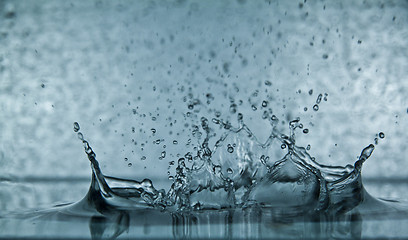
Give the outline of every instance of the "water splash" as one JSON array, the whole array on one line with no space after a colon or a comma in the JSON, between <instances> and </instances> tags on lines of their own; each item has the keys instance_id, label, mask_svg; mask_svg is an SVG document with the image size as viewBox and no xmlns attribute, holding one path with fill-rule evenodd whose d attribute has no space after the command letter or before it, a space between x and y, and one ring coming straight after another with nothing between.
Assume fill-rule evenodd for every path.
<instances>
[{"instance_id":1,"label":"water splash","mask_svg":"<svg viewBox=\"0 0 408 240\"><path fill-rule=\"evenodd\" d=\"M212 119L213 124L222 128L224 132L216 141L213 147L208 144L213 136L209 121L205 117L201 118L201 127L204 137L195 153L188 152L184 158L178 158L176 172L172 178L173 182L169 190L157 190L150 179L139 181L117 178L103 175L95 154L88 141L84 139L78 123L74 123L74 130L82 142L92 168L92 181L89 196L96 196L87 199L88 203L93 206L99 211L112 208L119 209L139 209L148 208L164 210L172 212L206 210L242 209L255 207L284 209L289 212L314 214L320 212L341 213L349 211L363 202L365 194L362 183L361 176L362 165L370 156L374 149L374 145L370 144L361 153L359 158L354 165L340 166L329 166L321 165L312 158L304 147L296 146L295 134L296 128L303 128L299 118L289 122L290 135L286 135L278 131L276 125L278 121L276 116L269 117L272 129L266 141L262 144L244 122L242 114L238 114L238 126L234 127L228 122L216 118ZM276 145L287 151L283 158L276 159ZM199 132L198 128L194 130Z\"/></svg>"}]
</instances>

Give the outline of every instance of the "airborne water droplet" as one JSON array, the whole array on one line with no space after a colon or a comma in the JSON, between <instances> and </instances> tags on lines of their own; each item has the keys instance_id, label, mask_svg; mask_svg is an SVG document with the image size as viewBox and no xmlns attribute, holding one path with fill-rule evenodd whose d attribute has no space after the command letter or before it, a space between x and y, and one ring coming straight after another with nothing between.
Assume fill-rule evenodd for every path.
<instances>
[{"instance_id":1,"label":"airborne water droplet","mask_svg":"<svg viewBox=\"0 0 408 240\"><path fill-rule=\"evenodd\" d=\"M234 149L231 145L232 144L228 144L227 150L229 153L233 153Z\"/></svg>"},{"instance_id":2,"label":"airborne water droplet","mask_svg":"<svg viewBox=\"0 0 408 240\"><path fill-rule=\"evenodd\" d=\"M233 172L234 171L230 168L228 168L227 171L228 174L232 174Z\"/></svg>"},{"instance_id":3,"label":"airborne water droplet","mask_svg":"<svg viewBox=\"0 0 408 240\"><path fill-rule=\"evenodd\" d=\"M128 167L132 167L132 163L128 163Z\"/></svg>"},{"instance_id":4,"label":"airborne water droplet","mask_svg":"<svg viewBox=\"0 0 408 240\"><path fill-rule=\"evenodd\" d=\"M319 109L319 107L316 103L313 107L314 112L315 111L318 111Z\"/></svg>"},{"instance_id":5,"label":"airborne water droplet","mask_svg":"<svg viewBox=\"0 0 408 240\"><path fill-rule=\"evenodd\" d=\"M319 94L317 99L316 100L316 104L319 104L321 102L323 95L321 94Z\"/></svg>"},{"instance_id":6,"label":"airborne water droplet","mask_svg":"<svg viewBox=\"0 0 408 240\"><path fill-rule=\"evenodd\" d=\"M78 122L74 122L74 132L78 132L80 129L79 123Z\"/></svg>"},{"instance_id":7,"label":"airborne water droplet","mask_svg":"<svg viewBox=\"0 0 408 240\"><path fill-rule=\"evenodd\" d=\"M237 109L237 105L233 103L233 104L230 105L230 113L236 113Z\"/></svg>"},{"instance_id":8,"label":"airborne water droplet","mask_svg":"<svg viewBox=\"0 0 408 240\"><path fill-rule=\"evenodd\" d=\"M385 136L386 135L382 132L381 133L380 131L379 136L382 140Z\"/></svg>"}]
</instances>

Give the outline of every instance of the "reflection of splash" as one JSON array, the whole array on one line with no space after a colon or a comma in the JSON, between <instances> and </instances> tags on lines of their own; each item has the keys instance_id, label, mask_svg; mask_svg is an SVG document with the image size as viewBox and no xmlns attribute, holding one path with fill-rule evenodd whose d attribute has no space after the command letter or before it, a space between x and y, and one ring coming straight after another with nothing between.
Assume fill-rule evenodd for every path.
<instances>
[{"instance_id":1,"label":"reflection of splash","mask_svg":"<svg viewBox=\"0 0 408 240\"><path fill-rule=\"evenodd\" d=\"M96 240L103 239L115 239L119 236L125 231L129 229L129 216L127 212L122 212L114 217L108 218L104 216L95 216L91 217L89 226L92 238Z\"/></svg>"},{"instance_id":2,"label":"reflection of splash","mask_svg":"<svg viewBox=\"0 0 408 240\"><path fill-rule=\"evenodd\" d=\"M21 221L17 226L21 226L26 230L31 230L31 236L43 236L45 228L47 236L60 236L60 229L69 229L81 238L88 235L94 239L116 239L117 237L166 239L173 237L177 239L200 239L204 238L219 239L240 239L244 238L257 239L329 239L333 238L350 239L357 239L364 238L362 226L363 220L366 225L365 229L371 229L375 232L378 222L386 229L391 229L393 222L381 221L392 219L406 219L407 212L397 208L394 203L388 204L370 197L363 189L362 193L363 199L360 204L348 212L324 211L299 214L298 208L278 207L266 207L258 205L252 205L247 207L212 210L195 210L161 211L153 207L121 206L114 206L105 200L102 191L97 190L97 185L91 187L87 195L83 200L76 203L57 207L51 209L20 215ZM89 229L82 227L87 225Z\"/></svg>"},{"instance_id":3,"label":"reflection of splash","mask_svg":"<svg viewBox=\"0 0 408 240\"><path fill-rule=\"evenodd\" d=\"M245 239L289 239L293 238L312 239L326 239L336 237L350 239L360 239L362 231L362 220L360 214L356 212L337 216L331 219L328 215L323 213L310 215L296 215L289 216L276 209L249 208L242 210L214 211L195 212L188 214L172 214L173 228L173 236L178 239L193 239L200 238L223 239L234 239L238 238ZM204 225L206 232L202 233Z\"/></svg>"}]
</instances>

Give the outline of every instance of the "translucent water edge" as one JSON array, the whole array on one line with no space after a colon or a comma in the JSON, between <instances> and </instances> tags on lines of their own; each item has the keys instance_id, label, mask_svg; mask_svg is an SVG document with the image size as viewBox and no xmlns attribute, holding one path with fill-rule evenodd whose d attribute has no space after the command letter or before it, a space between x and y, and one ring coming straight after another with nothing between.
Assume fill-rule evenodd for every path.
<instances>
[{"instance_id":1,"label":"translucent water edge","mask_svg":"<svg viewBox=\"0 0 408 240\"><path fill-rule=\"evenodd\" d=\"M289 123L290 134L286 135L278 131L275 126L278 120L274 115L269 119L272 129L265 143L260 143L244 122L242 114L238 114L238 127L219 119L213 118L211 126L223 128L224 132L210 149L209 141L213 134L208 119L202 117L200 129L196 129L197 133L203 132L204 137L197 151L193 155L190 151L177 161L176 172L169 190L156 189L151 180L145 179L141 181L105 176L88 141L83 136L78 123L74 123L74 130L82 142L92 169L92 179L88 193L82 200L76 203L56 206L50 209L2 216L0 222L4 226L15 226L17 222L25 231L28 236L59 236L61 227L76 229L74 237L83 237L89 235L93 239L114 239L123 234L127 236L153 238L169 237L182 238L253 238L257 239L282 238L324 239L330 237L357 239L366 238L372 234L374 238L379 237L375 231L364 233L362 224L381 225L380 229L393 227L395 221L406 221L408 217L406 205L398 202L375 199L366 192L362 184L361 170L364 162L371 156L375 147L371 144L364 148L354 165L340 166L328 166L322 165L309 155L307 148L296 146L295 130L302 127L298 118ZM276 146L288 151L282 159L274 161L270 156ZM399 229L398 233L408 237L408 232ZM89 223L88 228L83 228L83 222ZM153 234L149 229L155 229Z\"/></svg>"}]
</instances>

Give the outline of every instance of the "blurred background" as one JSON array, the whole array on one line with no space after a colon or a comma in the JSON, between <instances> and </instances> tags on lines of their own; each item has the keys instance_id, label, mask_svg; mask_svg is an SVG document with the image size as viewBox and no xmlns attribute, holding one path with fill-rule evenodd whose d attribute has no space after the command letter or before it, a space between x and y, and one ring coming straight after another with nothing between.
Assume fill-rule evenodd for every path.
<instances>
[{"instance_id":1,"label":"blurred background","mask_svg":"<svg viewBox=\"0 0 408 240\"><path fill-rule=\"evenodd\" d=\"M0 0L0 210L15 210L23 208L48 207L53 204L80 200L86 193L92 172L81 144L73 130L73 122L78 121L82 132L93 148L105 174L136 179L151 178L157 187L167 187L170 183L167 172L175 172L170 163L188 152L193 152L198 143L192 132L202 117L223 119L237 126L237 113L243 113L245 121L261 142L266 140L271 127L263 117L266 110L280 118L280 130L288 134L288 121L299 118L308 132L297 131L297 145L311 148L309 152L320 163L336 165L353 164L364 147L378 140L375 151L363 167L363 178L369 192L378 197L404 199L408 197L405 184L408 171L408 1L234 1L14 1ZM323 97L316 111L312 109L320 93ZM384 138L377 137L380 132L385 134Z\"/></svg>"}]
</instances>

